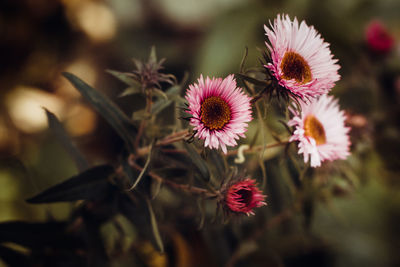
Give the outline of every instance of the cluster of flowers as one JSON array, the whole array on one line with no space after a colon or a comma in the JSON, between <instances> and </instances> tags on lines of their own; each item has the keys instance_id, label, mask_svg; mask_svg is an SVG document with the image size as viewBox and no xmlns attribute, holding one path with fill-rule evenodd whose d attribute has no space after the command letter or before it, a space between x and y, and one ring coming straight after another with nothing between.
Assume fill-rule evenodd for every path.
<instances>
[{"instance_id":1,"label":"cluster of flowers","mask_svg":"<svg viewBox=\"0 0 400 267\"><path fill-rule=\"evenodd\" d=\"M298 153L303 154L305 163L310 160L311 167L319 167L323 161L330 161L338 159L345 159L349 154L350 141L348 136L349 128L345 126L345 113L339 109L337 100L327 94L340 78L338 71L340 67L332 55L328 44L323 39L313 26L308 26L303 20L300 24L296 18L292 21L288 15L284 16L279 15L269 27L265 25L265 31L269 41L266 45L271 57L271 62L267 62L264 66L271 76L279 90L287 90L300 104L300 109L293 106L289 107L292 117L287 125L295 127L289 142L298 142ZM221 148L223 152L227 154L227 146L236 146L238 137L244 137L249 123L252 119L252 97L247 96L241 88L237 86L234 75L229 75L225 79L219 78L200 77L197 82L189 86L186 96L188 104L187 112L191 114L190 123L194 128L195 137L204 140L204 146L213 149ZM254 214L251 209L265 205L265 196L257 187L256 180L248 178L241 178L229 184L224 190L224 206L234 213Z\"/></svg>"}]
</instances>

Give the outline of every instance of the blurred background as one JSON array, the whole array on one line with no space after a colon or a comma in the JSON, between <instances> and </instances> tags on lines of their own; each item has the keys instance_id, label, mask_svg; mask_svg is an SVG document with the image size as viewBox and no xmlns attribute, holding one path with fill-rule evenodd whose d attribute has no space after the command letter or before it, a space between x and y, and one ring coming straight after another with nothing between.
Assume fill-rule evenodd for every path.
<instances>
[{"instance_id":1,"label":"blurred background","mask_svg":"<svg viewBox=\"0 0 400 267\"><path fill-rule=\"evenodd\" d=\"M319 171L317 182L333 181L323 188L330 194L321 194L321 204L317 205L310 230L312 238L300 235L295 238L278 239L276 234L264 237L265 246L271 247L266 262L261 250L252 250L252 244L237 253L233 259L228 255L221 259L216 259L228 252L209 251L205 243L211 236L198 238L204 243L194 244L178 236L175 241L183 247L181 254L190 258L207 250L211 266L220 266L229 260L240 266L400 266L400 192L400 1L396 0L296 0L288 1L230 0L1 0L0 8L0 222L18 220L35 222L67 220L73 207L71 203L30 206L25 199L77 173L74 163L48 130L44 107L55 113L77 145L93 165L116 160L116 155L122 150L122 142L102 118L81 98L79 94L60 74L64 71L71 72L107 95L125 110L135 109L133 99L116 97L125 89L123 84L104 71L108 69L131 72L134 68L131 58L146 59L153 44L156 48L159 58L166 58L165 71L174 74L180 80L188 70L190 84L201 74L221 77L237 72L246 46L250 50L246 66L259 66L260 50L265 50L263 25L274 19L278 13L286 13L315 27L331 46L332 53L339 59L341 79L332 91L340 100L341 106L349 116L348 123L352 128L352 155L347 162L349 167L341 177L331 177L326 169ZM387 30L382 38L392 39L391 45L379 50L368 42L367 27L378 20Z\"/></svg>"}]
</instances>

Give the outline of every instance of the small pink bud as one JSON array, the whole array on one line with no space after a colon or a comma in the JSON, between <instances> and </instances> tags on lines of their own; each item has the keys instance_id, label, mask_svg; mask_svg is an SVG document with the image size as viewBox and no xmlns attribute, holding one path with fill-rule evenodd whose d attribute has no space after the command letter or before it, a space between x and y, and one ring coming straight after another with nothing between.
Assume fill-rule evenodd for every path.
<instances>
[{"instance_id":1,"label":"small pink bud","mask_svg":"<svg viewBox=\"0 0 400 267\"><path fill-rule=\"evenodd\" d=\"M383 23L377 20L375 20L370 22L366 28L366 39L368 47L374 52L378 53L385 54L391 51L393 47L394 43L394 39L387 30Z\"/></svg>"},{"instance_id":2,"label":"small pink bud","mask_svg":"<svg viewBox=\"0 0 400 267\"><path fill-rule=\"evenodd\" d=\"M254 215L253 209L262 206L267 205L265 201L266 195L263 195L260 189L256 186L257 184L255 180L249 178L245 178L247 179L237 181L229 185L224 192L224 204L226 210L235 213L242 213L248 215Z\"/></svg>"}]
</instances>

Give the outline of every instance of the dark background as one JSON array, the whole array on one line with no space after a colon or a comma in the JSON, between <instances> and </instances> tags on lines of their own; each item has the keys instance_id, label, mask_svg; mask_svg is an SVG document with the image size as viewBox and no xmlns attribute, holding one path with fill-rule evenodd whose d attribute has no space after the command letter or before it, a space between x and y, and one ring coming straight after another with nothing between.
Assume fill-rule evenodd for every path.
<instances>
[{"instance_id":1,"label":"dark background","mask_svg":"<svg viewBox=\"0 0 400 267\"><path fill-rule=\"evenodd\" d=\"M245 48L249 48L248 66L258 66L260 54L257 48L265 49L263 25L274 19L278 13L287 13L314 26L331 46L332 53L339 59L341 79L332 91L340 100L341 106L350 116L348 124L352 126L352 156L347 160L349 169L340 175L330 175L329 170L320 170L317 181L330 180L326 196L322 188L311 231L317 242L300 234L294 238L278 239L272 234L266 235L260 244L271 247L269 259L281 258L270 266L395 266L399 266L400 180L400 101L400 1L344 0L259 1L255 0L97 0L1 0L0 5L0 222L19 220L37 222L51 220L62 221L68 218L75 204L28 205L24 200L46 188L75 174L77 170L65 151L48 132L44 106L56 114L76 143L93 164L116 161L116 155L121 150L122 142L104 120L100 118L61 75L63 71L71 72L107 95L125 110L130 111L140 104L132 98L117 98L118 94L124 90L124 85L105 72L106 68L129 72L135 68L130 58L146 59L152 45L156 45L158 57L166 59L165 70L181 79L186 71L190 72L189 83L193 82L200 74L220 77L237 71ZM382 21L395 39L393 50L386 54L378 54L368 49L365 40L365 29L370 21L375 19ZM178 236L183 241L177 251L190 258L207 250L207 244L193 244L197 239L193 237L189 240ZM261 249L249 254L244 252L242 266L266 266ZM148 261L147 266L165 266L162 260L154 265ZM25 249L14 244L6 244L27 253ZM218 252L213 251L211 258L219 258ZM203 243L211 238L202 236ZM214 260L215 266L222 261Z\"/></svg>"}]
</instances>

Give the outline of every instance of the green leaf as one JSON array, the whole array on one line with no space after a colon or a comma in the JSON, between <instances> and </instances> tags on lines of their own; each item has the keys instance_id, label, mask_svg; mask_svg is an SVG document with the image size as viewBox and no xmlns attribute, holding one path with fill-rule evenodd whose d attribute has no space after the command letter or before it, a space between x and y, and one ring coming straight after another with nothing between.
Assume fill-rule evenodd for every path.
<instances>
[{"instance_id":1,"label":"green leaf","mask_svg":"<svg viewBox=\"0 0 400 267\"><path fill-rule=\"evenodd\" d=\"M1 259L3 263L7 264L6 266L31 266L28 256L22 253L5 246L0 245L0 259Z\"/></svg>"},{"instance_id":2,"label":"green leaf","mask_svg":"<svg viewBox=\"0 0 400 267\"><path fill-rule=\"evenodd\" d=\"M235 75L236 78L239 78L255 85L264 87L268 85L270 84L266 81L260 80L243 74L237 73Z\"/></svg>"},{"instance_id":3,"label":"green leaf","mask_svg":"<svg viewBox=\"0 0 400 267\"><path fill-rule=\"evenodd\" d=\"M248 56L248 48L246 45L245 50L242 60L241 60L239 72L241 73L243 72L245 63Z\"/></svg>"},{"instance_id":4,"label":"green leaf","mask_svg":"<svg viewBox=\"0 0 400 267\"><path fill-rule=\"evenodd\" d=\"M83 171L89 168L89 164L83 156L72 142L62 125L55 115L51 112L45 108L44 107L48 121L49 126L52 131L58 140L63 146L64 148L70 155L74 160L79 171Z\"/></svg>"},{"instance_id":5,"label":"green leaf","mask_svg":"<svg viewBox=\"0 0 400 267\"><path fill-rule=\"evenodd\" d=\"M150 204L148 197L140 193L135 191L135 195L131 192L127 192L126 194L119 194L120 199L118 200L120 213L124 215L128 220L134 224L137 229L141 230L137 232L141 237L151 241L158 250L162 252L164 249L153 210Z\"/></svg>"},{"instance_id":6,"label":"green leaf","mask_svg":"<svg viewBox=\"0 0 400 267\"><path fill-rule=\"evenodd\" d=\"M109 176L114 173L114 168L109 165L100 165L77 175L61 183L55 185L35 196L27 200L28 203L48 203L69 201L84 200L86 199L91 200L103 199L114 187L108 181Z\"/></svg>"},{"instance_id":7,"label":"green leaf","mask_svg":"<svg viewBox=\"0 0 400 267\"><path fill-rule=\"evenodd\" d=\"M154 237L155 240L159 251L162 253L164 252L164 248L163 244L158 227L154 212L152 208L150 200L149 201L148 197L145 197L146 203L148 208L150 219L150 221Z\"/></svg>"},{"instance_id":8,"label":"green leaf","mask_svg":"<svg viewBox=\"0 0 400 267\"><path fill-rule=\"evenodd\" d=\"M132 120L136 121L147 120L151 118L151 114L147 113L146 110L140 110L133 112L132 116Z\"/></svg>"},{"instance_id":9,"label":"green leaf","mask_svg":"<svg viewBox=\"0 0 400 267\"><path fill-rule=\"evenodd\" d=\"M127 85L134 88L141 88L141 84L136 80L134 79L131 73L115 71L116 70L109 70L109 69L105 71L118 79L123 82Z\"/></svg>"},{"instance_id":10,"label":"green leaf","mask_svg":"<svg viewBox=\"0 0 400 267\"><path fill-rule=\"evenodd\" d=\"M154 115L158 114L160 112L171 104L179 95L181 88L181 86L179 85L173 85L175 86L171 86L165 93L167 99L160 99L153 104L151 113Z\"/></svg>"},{"instance_id":11,"label":"green leaf","mask_svg":"<svg viewBox=\"0 0 400 267\"><path fill-rule=\"evenodd\" d=\"M155 64L157 63L157 59L156 50L155 46L153 46L152 45L151 50L148 61L151 64Z\"/></svg>"},{"instance_id":12,"label":"green leaf","mask_svg":"<svg viewBox=\"0 0 400 267\"><path fill-rule=\"evenodd\" d=\"M137 133L135 127L130 119L110 100L100 92L96 90L74 75L70 73L64 72L63 74L72 84L92 105L100 114L114 129L125 142L129 150L132 154L134 151L134 142L133 133Z\"/></svg>"},{"instance_id":13,"label":"green leaf","mask_svg":"<svg viewBox=\"0 0 400 267\"><path fill-rule=\"evenodd\" d=\"M145 164L142 170L134 183L129 189L128 191L130 191L134 189L138 184L141 180L144 175L147 171L148 168L151 161L151 158L153 149L155 142L153 142L150 146L150 150L147 157Z\"/></svg>"},{"instance_id":14,"label":"green leaf","mask_svg":"<svg viewBox=\"0 0 400 267\"><path fill-rule=\"evenodd\" d=\"M192 144L187 144L189 143L184 142L184 146L187 151L189 155L189 156L194 164L198 169L204 181L205 180L207 183L210 179L210 173L207 165L200 155L193 146Z\"/></svg>"},{"instance_id":15,"label":"green leaf","mask_svg":"<svg viewBox=\"0 0 400 267\"><path fill-rule=\"evenodd\" d=\"M143 93L141 87L129 87L125 89L122 93L117 96L119 97L123 97L134 94Z\"/></svg>"},{"instance_id":16,"label":"green leaf","mask_svg":"<svg viewBox=\"0 0 400 267\"><path fill-rule=\"evenodd\" d=\"M216 150L211 150L209 154L212 164L215 168L217 170L218 176L218 177L222 177L225 175L226 171L226 163L220 153Z\"/></svg>"},{"instance_id":17,"label":"green leaf","mask_svg":"<svg viewBox=\"0 0 400 267\"><path fill-rule=\"evenodd\" d=\"M167 94L162 91L162 90L155 88L152 89L152 90L155 95L156 96L160 98L162 98L166 100L168 100L168 98Z\"/></svg>"}]
</instances>

